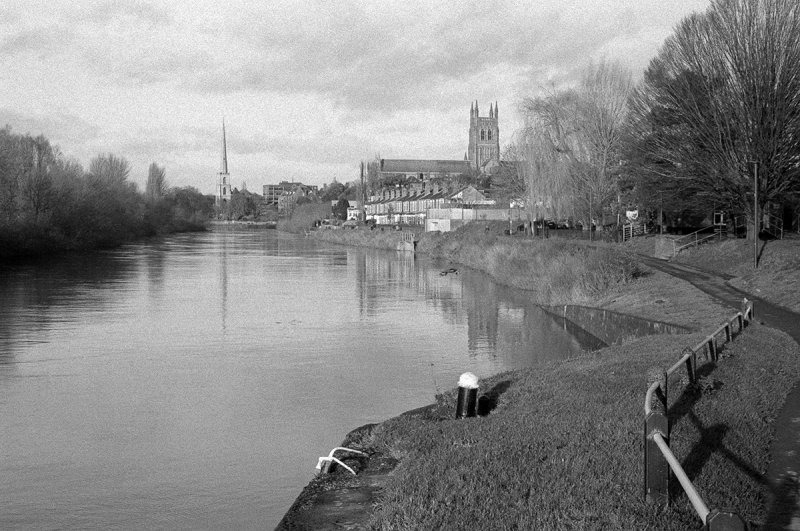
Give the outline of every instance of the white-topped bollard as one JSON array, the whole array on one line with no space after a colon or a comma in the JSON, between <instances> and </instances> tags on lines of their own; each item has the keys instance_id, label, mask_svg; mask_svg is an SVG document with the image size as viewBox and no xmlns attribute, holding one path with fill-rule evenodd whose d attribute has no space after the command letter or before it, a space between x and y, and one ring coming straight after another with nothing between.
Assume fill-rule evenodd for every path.
<instances>
[{"instance_id":1,"label":"white-topped bollard","mask_svg":"<svg viewBox=\"0 0 800 531\"><path fill-rule=\"evenodd\" d=\"M458 393L456 413L456 418L461 419L468 417L475 417L477 413L477 406L478 378L470 372L466 372L460 376L458 384L459 389Z\"/></svg>"}]
</instances>

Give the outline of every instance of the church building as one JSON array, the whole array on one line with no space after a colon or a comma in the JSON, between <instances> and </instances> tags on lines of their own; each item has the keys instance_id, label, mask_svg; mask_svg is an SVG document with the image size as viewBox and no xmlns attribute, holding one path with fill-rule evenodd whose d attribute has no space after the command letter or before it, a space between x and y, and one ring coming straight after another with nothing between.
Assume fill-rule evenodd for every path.
<instances>
[{"instance_id":1,"label":"church building","mask_svg":"<svg viewBox=\"0 0 800 531\"><path fill-rule=\"evenodd\" d=\"M381 179L393 176L402 176L424 182L432 179L449 178L472 172L480 174L489 174L494 167L499 165L500 156L498 114L497 104L490 104L489 117L483 117L479 115L478 103L476 100L470 107L470 119L468 137L468 147L463 160L427 160L405 159L380 159L380 170Z\"/></svg>"}]
</instances>

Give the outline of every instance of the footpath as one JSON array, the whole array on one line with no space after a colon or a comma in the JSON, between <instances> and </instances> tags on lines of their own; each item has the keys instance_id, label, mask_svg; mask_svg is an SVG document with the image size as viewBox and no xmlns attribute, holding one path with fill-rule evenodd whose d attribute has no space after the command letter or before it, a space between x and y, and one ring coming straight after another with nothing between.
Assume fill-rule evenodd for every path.
<instances>
[{"instance_id":1,"label":"footpath","mask_svg":"<svg viewBox=\"0 0 800 531\"><path fill-rule=\"evenodd\" d=\"M771 496L768 502L766 529L784 529L800 531L800 385L796 385L789 395L775 423L776 433L771 449L772 461L766 475ZM785 332L800 344L800 314L773 304L751 294L740 291L727 283L732 277L658 259L640 254L641 260L652 268L689 282L720 301L739 310L743 297L753 301L755 319L766 325Z\"/></svg>"}]
</instances>

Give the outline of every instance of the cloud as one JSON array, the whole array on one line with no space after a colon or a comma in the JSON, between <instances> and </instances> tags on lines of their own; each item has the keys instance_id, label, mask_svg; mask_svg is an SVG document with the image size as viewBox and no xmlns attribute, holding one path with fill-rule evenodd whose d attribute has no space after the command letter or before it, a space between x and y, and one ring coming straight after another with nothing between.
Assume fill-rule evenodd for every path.
<instances>
[{"instance_id":1,"label":"cloud","mask_svg":"<svg viewBox=\"0 0 800 531\"><path fill-rule=\"evenodd\" d=\"M588 11L577 2L570 6L542 3L537 10L514 2L467 4L446 3L440 10L421 5L368 8L361 4L312 4L308 9L274 10L251 8L246 16L227 25L223 31L223 38L230 47L241 51L239 56L227 56L185 81L194 91L219 95L240 92L310 93L323 95L342 107L358 112L391 113L418 106L422 97L432 106L448 105L467 96L468 88L456 86L502 66L522 72L519 85L539 85L551 78L567 77L623 35L636 35L642 25L627 10L612 6Z\"/></svg>"},{"instance_id":2,"label":"cloud","mask_svg":"<svg viewBox=\"0 0 800 531\"><path fill-rule=\"evenodd\" d=\"M95 25L106 27L117 25L134 26L142 26L151 28L159 26L166 26L172 23L173 18L169 11L143 1L125 2L107 1L93 6L89 11L88 20Z\"/></svg>"},{"instance_id":3,"label":"cloud","mask_svg":"<svg viewBox=\"0 0 800 531\"><path fill-rule=\"evenodd\" d=\"M26 29L0 40L0 54L7 55L32 54L42 57L54 55L61 53L74 42L75 34L67 28L56 26L49 26L44 28Z\"/></svg>"},{"instance_id":4,"label":"cloud","mask_svg":"<svg viewBox=\"0 0 800 531\"><path fill-rule=\"evenodd\" d=\"M13 131L19 134L28 134L35 136L42 134L58 144L58 139L70 139L71 144L76 138L90 140L98 137L100 129L97 125L91 124L76 116L69 114L50 113L46 114L32 114L19 112L6 108L0 108L0 125L11 125Z\"/></svg>"},{"instance_id":5,"label":"cloud","mask_svg":"<svg viewBox=\"0 0 800 531\"><path fill-rule=\"evenodd\" d=\"M501 104L501 144L510 139L518 119L514 108L523 97L575 83L581 70L592 60L619 59L632 68L642 70L679 17L708 4L708 0L616 0L596 3L583 0L539 0L534 3L509 0L368 2L364 0L321 1L179 0L98 1L50 0L48 8L29 15L39 5L31 0L5 0L0 18L0 53L5 61L0 96L7 108L0 110L0 123L9 122L18 131L44 134L71 154L87 159L101 152L114 152L146 167L152 160L167 165L172 179L190 181L203 167L212 180L218 168L221 116L228 118L229 152L242 171L251 175L292 175L312 182L351 175L358 161L379 152L386 157L463 158L470 101L478 99L484 116L491 100Z\"/></svg>"}]
</instances>

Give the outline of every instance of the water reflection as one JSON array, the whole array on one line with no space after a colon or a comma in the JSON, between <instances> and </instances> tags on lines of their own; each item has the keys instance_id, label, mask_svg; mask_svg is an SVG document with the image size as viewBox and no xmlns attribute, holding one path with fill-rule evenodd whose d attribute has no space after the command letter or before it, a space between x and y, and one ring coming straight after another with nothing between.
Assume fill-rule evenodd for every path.
<instances>
[{"instance_id":1,"label":"water reflection","mask_svg":"<svg viewBox=\"0 0 800 531\"><path fill-rule=\"evenodd\" d=\"M567 330L574 334L577 328L592 335L605 345L613 345L620 344L633 338L656 334L680 334L687 333L689 329L680 325L640 318L634 315L624 314L610 310L575 305L549 306L546 311Z\"/></svg>"},{"instance_id":2,"label":"water reflection","mask_svg":"<svg viewBox=\"0 0 800 531\"><path fill-rule=\"evenodd\" d=\"M111 293L119 289L129 277L137 275L140 264L129 254L137 251L127 248L119 251L91 253L82 255L68 255L56 258L0 265L0 328L0 363L10 363L14 361L16 352L25 344L47 341L52 330L72 326L80 321L79 313L90 314L102 312L114 302Z\"/></svg>"},{"instance_id":3,"label":"water reflection","mask_svg":"<svg viewBox=\"0 0 800 531\"><path fill-rule=\"evenodd\" d=\"M1 528L17 526L36 528L152 527L159 528L249 528L274 526L311 476L317 456L328 453L352 427L381 420L432 402L436 393L454 386L460 373L469 370L481 376L574 356L587 349L586 341L568 332L521 294L494 284L483 274L466 270L443 276L439 272L448 266L408 254L335 246L269 231L224 230L154 240L108 252L5 267L0 272L0 416L6 429L0 431L0 470Z\"/></svg>"},{"instance_id":4,"label":"water reflection","mask_svg":"<svg viewBox=\"0 0 800 531\"><path fill-rule=\"evenodd\" d=\"M425 258L408 253L374 253L356 249L348 251L348 261L352 263L357 282L359 312L365 319L374 316L383 306L383 300L389 297L401 302L409 297L409 290L422 297L428 305L440 312L444 320L452 325L466 324L468 352L472 357L484 352L493 357L506 356L516 365L523 363L526 356L533 359L567 357L581 351L591 351L607 345L602 340L572 323L565 329L560 321L534 304L526 294L494 283L483 273L461 268L458 272L443 275L442 271L450 268L449 264L433 262Z\"/></svg>"}]
</instances>

